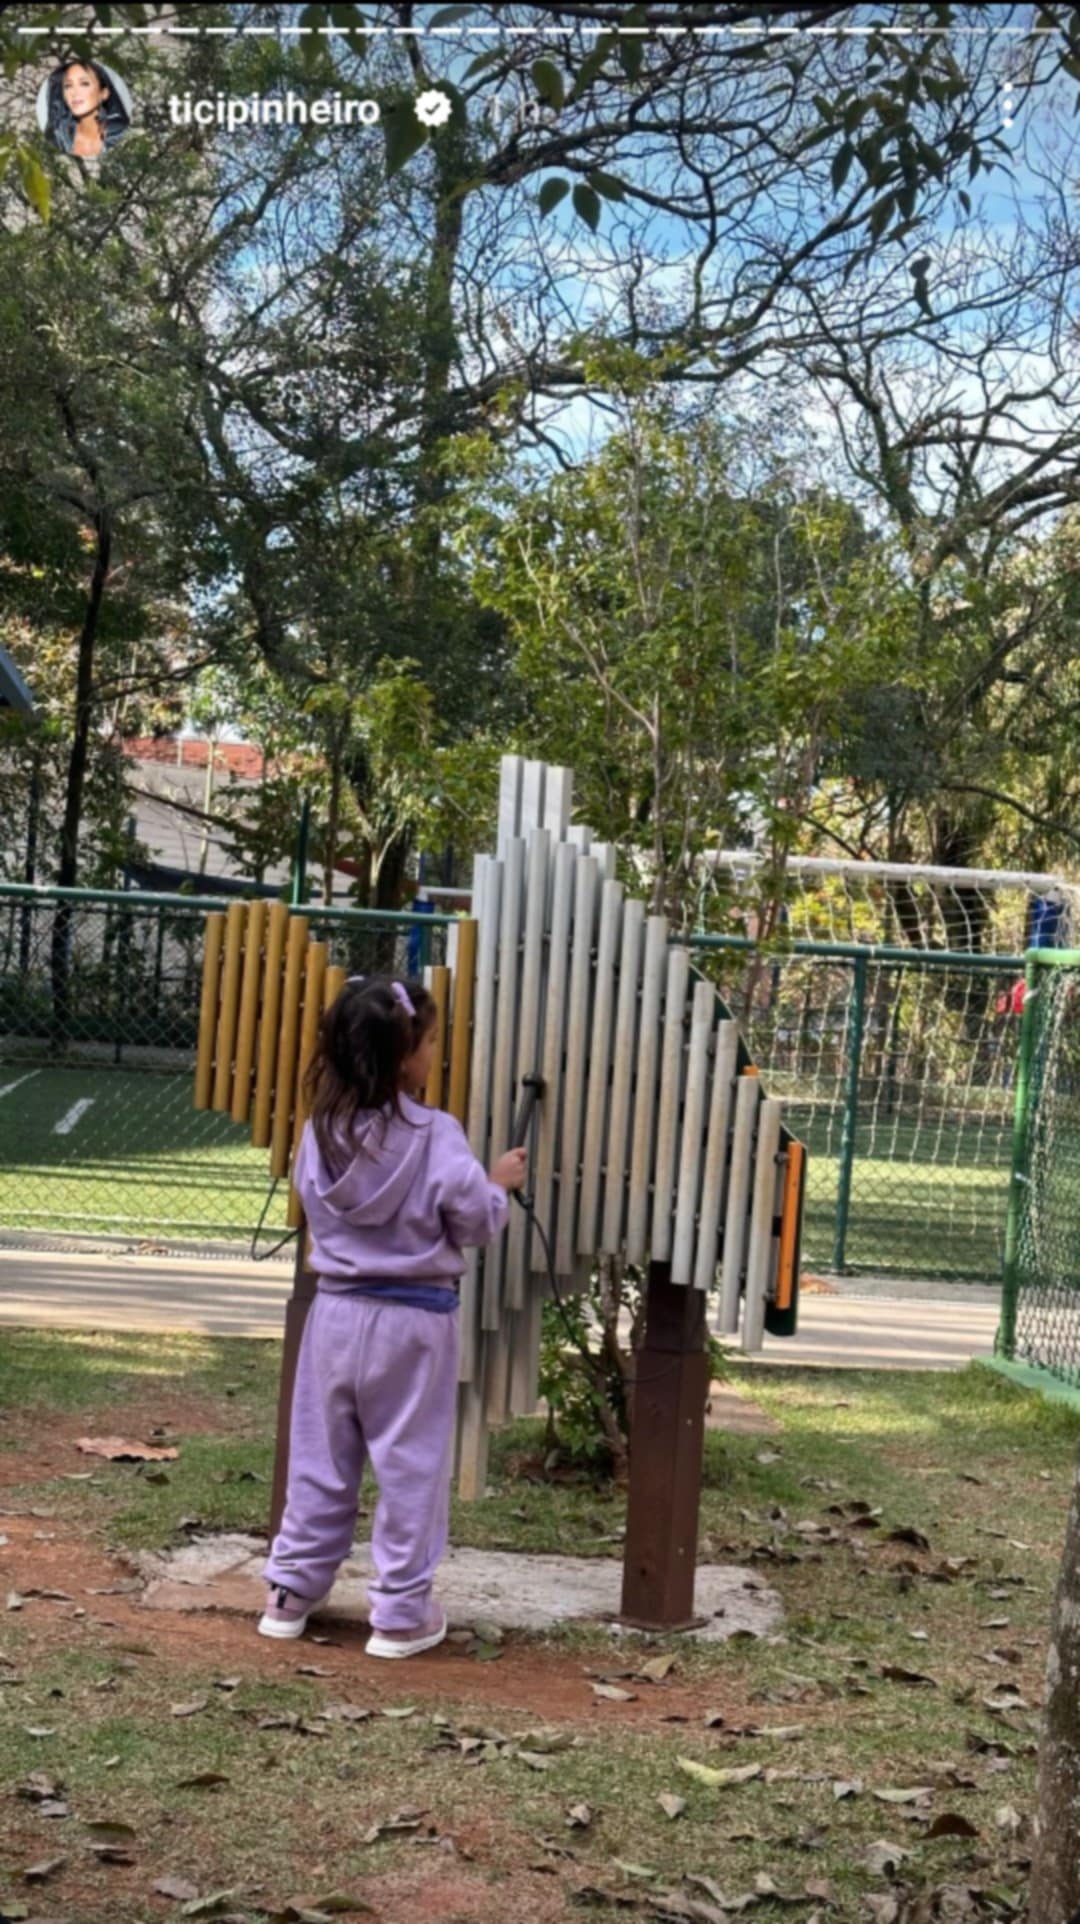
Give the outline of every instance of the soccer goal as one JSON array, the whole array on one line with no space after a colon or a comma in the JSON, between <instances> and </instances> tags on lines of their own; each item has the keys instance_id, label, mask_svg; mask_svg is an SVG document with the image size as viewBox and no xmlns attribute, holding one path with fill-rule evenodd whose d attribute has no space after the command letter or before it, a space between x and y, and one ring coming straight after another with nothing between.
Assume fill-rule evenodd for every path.
<instances>
[{"instance_id":1,"label":"soccer goal","mask_svg":"<svg viewBox=\"0 0 1080 1924\"><path fill-rule=\"evenodd\" d=\"M1001 1278L1026 951L1067 946L1080 938L1080 893L1059 875L791 857L780 874L758 855L724 850L710 858L699 920L717 932L702 943L709 967L743 1026L756 1061L786 1103L811 1156L804 1250L809 1268L995 1282Z\"/></svg>"},{"instance_id":2,"label":"soccer goal","mask_svg":"<svg viewBox=\"0 0 1080 1924\"><path fill-rule=\"evenodd\" d=\"M1080 1389L1080 951L1048 950L1035 952L1028 959L1017 1076L1002 1315L997 1347L1000 1359L1011 1372Z\"/></svg>"}]
</instances>

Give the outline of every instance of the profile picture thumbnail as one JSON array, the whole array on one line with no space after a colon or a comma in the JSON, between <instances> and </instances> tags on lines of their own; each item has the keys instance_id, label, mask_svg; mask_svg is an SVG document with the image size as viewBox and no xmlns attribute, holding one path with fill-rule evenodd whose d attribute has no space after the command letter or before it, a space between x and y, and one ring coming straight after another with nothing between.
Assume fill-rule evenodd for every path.
<instances>
[{"instance_id":1,"label":"profile picture thumbnail","mask_svg":"<svg viewBox=\"0 0 1080 1924\"><path fill-rule=\"evenodd\" d=\"M130 91L115 70L100 61L73 56L62 61L43 82L37 97L37 121L44 135L58 150L73 157L94 158L122 139L130 127L133 109Z\"/></svg>"}]
</instances>

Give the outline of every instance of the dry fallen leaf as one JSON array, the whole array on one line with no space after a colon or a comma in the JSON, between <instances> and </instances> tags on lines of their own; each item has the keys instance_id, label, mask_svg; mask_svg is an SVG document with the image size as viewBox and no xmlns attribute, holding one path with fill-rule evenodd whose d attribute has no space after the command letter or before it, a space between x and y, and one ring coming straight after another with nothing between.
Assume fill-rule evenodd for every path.
<instances>
[{"instance_id":1,"label":"dry fallen leaf","mask_svg":"<svg viewBox=\"0 0 1080 1924\"><path fill-rule=\"evenodd\" d=\"M586 1803L580 1802L569 1806L566 1815L566 1823L569 1828L588 1828L592 1822L592 1808Z\"/></svg>"},{"instance_id":2,"label":"dry fallen leaf","mask_svg":"<svg viewBox=\"0 0 1080 1924\"><path fill-rule=\"evenodd\" d=\"M891 1875L898 1871L903 1861L910 1853L902 1847L887 1840L879 1839L868 1845L863 1852L859 1861L874 1874L883 1875Z\"/></svg>"},{"instance_id":3,"label":"dry fallen leaf","mask_svg":"<svg viewBox=\"0 0 1080 1924\"><path fill-rule=\"evenodd\" d=\"M111 1461L172 1461L178 1458L179 1450L173 1446L164 1447L130 1442L119 1437L92 1438L85 1437L76 1442L75 1446L80 1453L99 1455Z\"/></svg>"},{"instance_id":4,"label":"dry fallen leaf","mask_svg":"<svg viewBox=\"0 0 1080 1924\"><path fill-rule=\"evenodd\" d=\"M887 1789L872 1789L871 1794L877 1801L900 1806L924 1802L933 1796L932 1786L918 1786L916 1787Z\"/></svg>"},{"instance_id":5,"label":"dry fallen leaf","mask_svg":"<svg viewBox=\"0 0 1080 1924\"><path fill-rule=\"evenodd\" d=\"M152 1887L154 1893L180 1902L188 1903L199 1898L198 1888L188 1880L180 1876L169 1875L157 1880Z\"/></svg>"},{"instance_id":6,"label":"dry fallen leaf","mask_svg":"<svg viewBox=\"0 0 1080 1924\"><path fill-rule=\"evenodd\" d=\"M679 1756L675 1763L686 1774L710 1788L729 1788L747 1783L761 1776L763 1767L759 1764L721 1768L716 1768Z\"/></svg>"},{"instance_id":7,"label":"dry fallen leaf","mask_svg":"<svg viewBox=\"0 0 1080 1924\"><path fill-rule=\"evenodd\" d=\"M354 1914L375 1915L373 1906L357 1894L339 1891L320 1898L294 1898L265 1918L265 1924L326 1924L326 1920L349 1913Z\"/></svg>"},{"instance_id":8,"label":"dry fallen leaf","mask_svg":"<svg viewBox=\"0 0 1080 1924\"><path fill-rule=\"evenodd\" d=\"M233 1899L241 1895L239 1886L211 1893L184 1904L180 1916L195 1918L209 1918L221 1916Z\"/></svg>"},{"instance_id":9,"label":"dry fallen leaf","mask_svg":"<svg viewBox=\"0 0 1080 1924\"><path fill-rule=\"evenodd\" d=\"M895 1924L899 1916L899 1903L895 1894L889 1892L880 1894L866 1893L863 1901L870 1913L873 1924Z\"/></svg>"},{"instance_id":10,"label":"dry fallen leaf","mask_svg":"<svg viewBox=\"0 0 1080 1924\"><path fill-rule=\"evenodd\" d=\"M636 1701L636 1693L624 1690L617 1685L601 1682L595 1682L590 1685L595 1697L614 1702L625 1702Z\"/></svg>"},{"instance_id":11,"label":"dry fallen leaf","mask_svg":"<svg viewBox=\"0 0 1080 1924\"><path fill-rule=\"evenodd\" d=\"M185 1702L171 1705L171 1715L176 1718L186 1718L197 1714L204 1710L208 1707L208 1699L201 1698Z\"/></svg>"},{"instance_id":12,"label":"dry fallen leaf","mask_svg":"<svg viewBox=\"0 0 1080 1924\"><path fill-rule=\"evenodd\" d=\"M911 1686L938 1687L935 1679L923 1673L911 1670L903 1666L889 1663L882 1666L880 1675L885 1679Z\"/></svg>"},{"instance_id":13,"label":"dry fallen leaf","mask_svg":"<svg viewBox=\"0 0 1080 1924\"><path fill-rule=\"evenodd\" d=\"M103 1847L124 1846L134 1841L136 1837L136 1831L132 1826L122 1821L104 1820L91 1820L86 1822L85 1827L90 1834L92 1842Z\"/></svg>"},{"instance_id":14,"label":"dry fallen leaf","mask_svg":"<svg viewBox=\"0 0 1080 1924\"><path fill-rule=\"evenodd\" d=\"M42 1860L28 1867L23 1873L24 1881L30 1884L36 1884L43 1883L67 1862L66 1856L61 1855L48 1859Z\"/></svg>"},{"instance_id":15,"label":"dry fallen leaf","mask_svg":"<svg viewBox=\"0 0 1080 1924\"><path fill-rule=\"evenodd\" d=\"M929 1840L945 1836L957 1836L965 1838L974 1838L979 1835L978 1828L964 1815L954 1812L945 1812L936 1817L931 1824L925 1834Z\"/></svg>"},{"instance_id":16,"label":"dry fallen leaf","mask_svg":"<svg viewBox=\"0 0 1080 1924\"><path fill-rule=\"evenodd\" d=\"M427 1813L422 1809L411 1808L400 1811L390 1818L375 1824L361 1837L360 1842L364 1844L376 1843L384 1834L394 1834L404 1832L414 1832L420 1828L421 1821Z\"/></svg>"},{"instance_id":17,"label":"dry fallen leaf","mask_svg":"<svg viewBox=\"0 0 1080 1924\"><path fill-rule=\"evenodd\" d=\"M323 1720L347 1723L358 1723L371 1720L374 1714L371 1709L344 1703L326 1706L319 1714Z\"/></svg>"},{"instance_id":18,"label":"dry fallen leaf","mask_svg":"<svg viewBox=\"0 0 1080 1924\"><path fill-rule=\"evenodd\" d=\"M677 1661L675 1653L668 1652L651 1658L642 1663L634 1674L638 1678L656 1683L662 1682L670 1673Z\"/></svg>"},{"instance_id":19,"label":"dry fallen leaf","mask_svg":"<svg viewBox=\"0 0 1080 1924\"><path fill-rule=\"evenodd\" d=\"M210 1788L228 1784L231 1780L227 1775L211 1770L205 1770L177 1782L175 1787L179 1789L196 1788Z\"/></svg>"},{"instance_id":20,"label":"dry fallen leaf","mask_svg":"<svg viewBox=\"0 0 1080 1924\"><path fill-rule=\"evenodd\" d=\"M832 1786L834 1799L840 1801L852 1798L862 1793L864 1780L858 1779L852 1780L835 1780Z\"/></svg>"},{"instance_id":21,"label":"dry fallen leaf","mask_svg":"<svg viewBox=\"0 0 1080 1924\"><path fill-rule=\"evenodd\" d=\"M518 1740L523 1748L535 1753L548 1754L567 1750L574 1745L575 1739L566 1732L547 1729L534 1729L519 1734ZM497 1743L506 1742L497 1732L476 1729L469 1726L462 1726L467 1735L478 1736Z\"/></svg>"},{"instance_id":22,"label":"dry fallen leaf","mask_svg":"<svg viewBox=\"0 0 1080 1924\"><path fill-rule=\"evenodd\" d=\"M889 1531L883 1541L906 1544L924 1551L929 1551L931 1547L929 1540L921 1531L912 1526L905 1526Z\"/></svg>"},{"instance_id":23,"label":"dry fallen leaf","mask_svg":"<svg viewBox=\"0 0 1080 1924\"><path fill-rule=\"evenodd\" d=\"M657 1801L666 1816L672 1820L677 1819L686 1810L686 1799L671 1793L665 1792L659 1794Z\"/></svg>"}]
</instances>

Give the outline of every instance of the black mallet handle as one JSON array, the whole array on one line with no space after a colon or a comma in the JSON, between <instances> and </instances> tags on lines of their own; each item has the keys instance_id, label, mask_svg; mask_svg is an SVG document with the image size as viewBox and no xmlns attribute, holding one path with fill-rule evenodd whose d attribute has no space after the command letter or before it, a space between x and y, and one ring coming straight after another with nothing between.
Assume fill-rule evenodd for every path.
<instances>
[{"instance_id":1,"label":"black mallet handle","mask_svg":"<svg viewBox=\"0 0 1080 1924\"><path fill-rule=\"evenodd\" d=\"M543 1097L545 1084L541 1076L535 1073L522 1077L521 1094L517 1111L514 1121L510 1148L520 1148L525 1144L530 1128L536 1104Z\"/></svg>"}]
</instances>

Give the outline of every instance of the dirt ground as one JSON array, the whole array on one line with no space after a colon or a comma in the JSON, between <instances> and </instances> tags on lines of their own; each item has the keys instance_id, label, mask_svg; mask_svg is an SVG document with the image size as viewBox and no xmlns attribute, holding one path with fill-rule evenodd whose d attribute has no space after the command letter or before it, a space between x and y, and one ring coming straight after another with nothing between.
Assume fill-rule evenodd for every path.
<instances>
[{"instance_id":1,"label":"dirt ground","mask_svg":"<svg viewBox=\"0 0 1080 1924\"><path fill-rule=\"evenodd\" d=\"M333 1699L375 1709L408 1700L452 1710L456 1703L497 1724L539 1723L586 1735L611 1728L613 1704L598 1702L580 1656L509 1634L498 1662L478 1663L461 1644L449 1643L402 1666L378 1663L364 1655L365 1629L338 1624L295 1643L274 1643L259 1637L253 1621L211 1611L188 1615L143 1607L132 1560L97 1543L90 1528L67 1515L51 1514L49 1502L9 1496L13 1487L84 1474L98 1462L75 1448L79 1437L119 1431L139 1439L158 1431L188 1437L220 1426L220 1410L155 1391L152 1402L125 1401L121 1420L55 1415L37 1422L20 1412L17 1451L0 1451L0 1588L23 1599L17 1616L43 1662L51 1652L138 1653L140 1672L166 1683L171 1672L279 1683L295 1683L301 1663L317 1663ZM557 1861L538 1846L530 1858L493 1881L490 1866L520 1858L521 1835L508 1823L501 1838L490 1818L471 1829L455 1829L452 1855L425 1849L416 1863L364 1876L361 1892L384 1924L506 1924L552 1924L568 1915L566 1887ZM72 1862L64 1870L62 1904L42 1892L29 1913L35 1924L106 1924L107 1891L137 1872L104 1872ZM701 1690L673 1676L616 1708L619 1726L627 1731L701 1722ZM32 1806L6 1801L7 1850L28 1864L43 1855L42 1826ZM750 1705L710 1685L710 1699L727 1722L754 1721ZM331 1872L340 1841L321 1826L316 1848ZM146 1908L148 1917L176 1914L160 1899ZM0 1707L12 1710L17 1690L0 1690ZM627 1660L613 1644L612 1671Z\"/></svg>"}]
</instances>

